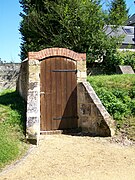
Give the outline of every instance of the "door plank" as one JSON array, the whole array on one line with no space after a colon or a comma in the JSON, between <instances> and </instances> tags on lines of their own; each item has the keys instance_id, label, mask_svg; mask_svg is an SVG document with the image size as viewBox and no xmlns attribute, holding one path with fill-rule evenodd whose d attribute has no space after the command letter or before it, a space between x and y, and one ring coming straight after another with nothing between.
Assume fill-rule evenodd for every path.
<instances>
[{"instance_id":1,"label":"door plank","mask_svg":"<svg viewBox=\"0 0 135 180\"><path fill-rule=\"evenodd\" d=\"M57 72L56 75L56 83L57 81L56 88L56 100L57 98L56 103L56 109L57 107L56 112L56 118L61 117L61 104L62 106L61 97L61 72ZM57 56L56 61L56 69L61 69L61 58L58 58ZM59 128L61 120L56 120L57 127Z\"/></svg>"},{"instance_id":2,"label":"door plank","mask_svg":"<svg viewBox=\"0 0 135 180\"><path fill-rule=\"evenodd\" d=\"M64 117L68 115L66 114L65 113L66 105L67 105L66 101L67 87L66 78L67 80L67 72L62 72L61 75L61 117L64 119L62 119L60 124L59 129L63 129L68 126L66 126L67 120L62 117ZM62 58L64 59L61 59L61 69L66 69L67 71L67 62L66 58Z\"/></svg>"},{"instance_id":3,"label":"door plank","mask_svg":"<svg viewBox=\"0 0 135 180\"><path fill-rule=\"evenodd\" d=\"M77 87L76 66L76 62L70 59L69 59L62 57L54 57L52 58L48 58L42 61L41 64L41 92L45 92L45 95L41 95L41 130L46 130L67 129L77 127L77 122L75 117L77 116L77 92L76 85Z\"/></svg>"},{"instance_id":4,"label":"door plank","mask_svg":"<svg viewBox=\"0 0 135 180\"><path fill-rule=\"evenodd\" d=\"M48 59L46 60L45 61L45 77L46 81L45 88L45 94L46 110L46 116L45 114L46 118L46 130L50 130L51 128L51 116L52 116L50 101L51 103L51 65L50 61L52 60Z\"/></svg>"},{"instance_id":5,"label":"door plank","mask_svg":"<svg viewBox=\"0 0 135 180\"><path fill-rule=\"evenodd\" d=\"M40 112L41 116L41 118L40 122L41 126L41 130L46 130L44 129L46 126L46 120L45 122L46 116L45 118L46 112L46 107L45 94L41 94L40 96L41 100L40 98L41 106L40 104L41 108L40 106L41 110L41 114ZM45 61L43 61L42 60L41 64L40 68L41 66L40 75L40 81L43 83L40 83L40 92L45 92L45 89L44 88L46 83L46 79L44 79L45 71Z\"/></svg>"},{"instance_id":6,"label":"door plank","mask_svg":"<svg viewBox=\"0 0 135 180\"><path fill-rule=\"evenodd\" d=\"M57 97L56 92L56 85L57 81L56 74L57 73L53 72L51 74L52 86L52 90L51 88L52 94L52 102L51 100L52 106L52 129L55 130L57 129L57 123L58 122L54 121L54 117L55 118L57 114L56 113L56 107L57 109L56 102L57 99L55 98ZM55 69L56 68L55 63L56 65L56 58L52 58L51 63L51 70Z\"/></svg>"},{"instance_id":7,"label":"door plank","mask_svg":"<svg viewBox=\"0 0 135 180\"><path fill-rule=\"evenodd\" d=\"M72 122L72 126L73 128L77 127L78 124L77 124L77 76L76 75L72 73L72 78L71 82L72 86L72 103L71 101L72 107L72 114L75 118L76 117L75 119L74 117L74 120ZM78 68L76 66L76 63L72 63L72 68L74 69Z\"/></svg>"}]
</instances>

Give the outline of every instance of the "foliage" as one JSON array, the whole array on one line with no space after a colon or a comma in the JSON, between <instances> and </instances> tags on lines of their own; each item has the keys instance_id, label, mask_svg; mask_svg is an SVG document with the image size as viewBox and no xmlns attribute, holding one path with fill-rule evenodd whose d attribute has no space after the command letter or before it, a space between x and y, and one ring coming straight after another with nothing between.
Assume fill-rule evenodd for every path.
<instances>
[{"instance_id":1,"label":"foliage","mask_svg":"<svg viewBox=\"0 0 135 180\"><path fill-rule=\"evenodd\" d=\"M134 75L113 75L109 76L90 76L88 77L88 81L90 82L97 94L101 101L108 111L113 117L116 120L118 129L120 127L124 124L124 122L125 118L134 117L135 117L135 79Z\"/></svg>"},{"instance_id":2,"label":"foliage","mask_svg":"<svg viewBox=\"0 0 135 180\"><path fill-rule=\"evenodd\" d=\"M115 55L115 59L117 59L117 65L119 62L119 65L130 65L135 71L135 52L127 51L121 51L123 52L117 51L117 53Z\"/></svg>"},{"instance_id":3,"label":"foliage","mask_svg":"<svg viewBox=\"0 0 135 180\"><path fill-rule=\"evenodd\" d=\"M24 135L24 122L25 118L24 114L25 108L25 104L24 102L17 93L17 92L6 90L0 93L0 169L7 164L16 159L22 155L26 149L26 144L23 142L25 138Z\"/></svg>"},{"instance_id":4,"label":"foliage","mask_svg":"<svg viewBox=\"0 0 135 180\"><path fill-rule=\"evenodd\" d=\"M128 18L128 9L127 9L125 0L112 0L109 8L109 24L114 25L124 25Z\"/></svg>"},{"instance_id":5,"label":"foliage","mask_svg":"<svg viewBox=\"0 0 135 180\"><path fill-rule=\"evenodd\" d=\"M110 51L108 51L108 53L101 65L101 68L105 68L104 69L107 74L112 74L116 72L116 66L119 65L130 65L135 71L135 52L127 51L117 51L119 50L113 52L113 53Z\"/></svg>"},{"instance_id":6,"label":"foliage","mask_svg":"<svg viewBox=\"0 0 135 180\"><path fill-rule=\"evenodd\" d=\"M116 38L112 38L105 34L105 22L106 14L102 12L102 8L100 4L100 0L88 1L90 0L60 0L62 1L54 0L49 1L47 0L20 0L20 3L23 9L23 13L21 13L22 21L20 27L20 31L22 35L21 54L21 59L26 58L28 51L36 51L40 50L44 48L53 47L65 47L73 50L79 52L86 52L93 55L93 61L98 58L99 58L104 54L106 49L115 47L117 43Z\"/></svg>"}]
</instances>

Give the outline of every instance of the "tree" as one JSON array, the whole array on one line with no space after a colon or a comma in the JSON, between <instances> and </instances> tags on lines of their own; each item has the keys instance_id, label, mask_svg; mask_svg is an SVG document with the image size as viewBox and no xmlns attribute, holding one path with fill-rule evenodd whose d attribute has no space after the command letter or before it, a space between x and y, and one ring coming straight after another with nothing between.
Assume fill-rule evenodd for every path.
<instances>
[{"instance_id":1,"label":"tree","mask_svg":"<svg viewBox=\"0 0 135 180\"><path fill-rule=\"evenodd\" d=\"M118 26L120 25L124 25L128 18L128 9L127 9L125 0L112 0L110 5L109 12L109 24Z\"/></svg>"},{"instance_id":2,"label":"tree","mask_svg":"<svg viewBox=\"0 0 135 180\"><path fill-rule=\"evenodd\" d=\"M99 57L103 55L106 49L116 46L116 39L114 42L113 38L107 36L104 31L105 23L104 19L106 15L102 12L102 8L99 0L92 0L94 1L86 0L60 0L62 1L56 0L20 0L23 9L23 13L21 13L22 21L20 27L20 31L22 35L21 54L21 59L26 58L28 51L36 51L40 50L44 48L53 47L63 47L71 49L78 52L85 52L90 54L94 54L95 58Z\"/></svg>"}]
</instances>

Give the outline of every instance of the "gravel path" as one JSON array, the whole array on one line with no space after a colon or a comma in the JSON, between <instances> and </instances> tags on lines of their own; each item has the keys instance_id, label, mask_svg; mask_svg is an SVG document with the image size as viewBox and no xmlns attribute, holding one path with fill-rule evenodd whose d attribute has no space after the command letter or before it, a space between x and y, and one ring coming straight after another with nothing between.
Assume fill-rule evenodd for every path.
<instances>
[{"instance_id":1,"label":"gravel path","mask_svg":"<svg viewBox=\"0 0 135 180\"><path fill-rule=\"evenodd\" d=\"M64 135L49 135L47 136L42 136L38 147L34 146L27 156L18 163L16 165L12 165L9 169L0 174L0 180L135 180L135 146L124 146L120 144L113 142L109 142L107 138L97 138L76 136Z\"/></svg>"}]
</instances>

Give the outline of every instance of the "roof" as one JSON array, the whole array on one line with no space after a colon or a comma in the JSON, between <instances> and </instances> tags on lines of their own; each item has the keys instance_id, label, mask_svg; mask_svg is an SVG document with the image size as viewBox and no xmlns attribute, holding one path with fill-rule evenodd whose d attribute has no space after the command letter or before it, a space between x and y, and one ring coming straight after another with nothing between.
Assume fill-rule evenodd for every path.
<instances>
[{"instance_id":1,"label":"roof","mask_svg":"<svg viewBox=\"0 0 135 180\"><path fill-rule=\"evenodd\" d=\"M107 25L106 28L105 32L110 36L114 36L118 37L119 36L124 35L124 39L122 43L123 44L131 45L135 45L135 28L132 26L121 26L114 30L111 25Z\"/></svg>"},{"instance_id":2,"label":"roof","mask_svg":"<svg viewBox=\"0 0 135 180\"><path fill-rule=\"evenodd\" d=\"M135 25L135 14L133 14L127 21L126 23L129 27L129 25L132 26L130 25Z\"/></svg>"}]
</instances>

